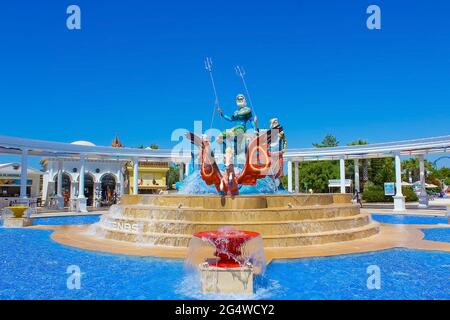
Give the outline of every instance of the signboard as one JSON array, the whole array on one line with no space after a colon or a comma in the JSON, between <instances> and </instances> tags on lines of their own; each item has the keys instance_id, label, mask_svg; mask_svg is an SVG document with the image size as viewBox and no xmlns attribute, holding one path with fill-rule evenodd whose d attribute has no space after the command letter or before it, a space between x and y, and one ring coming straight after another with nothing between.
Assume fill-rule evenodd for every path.
<instances>
[{"instance_id":1,"label":"signboard","mask_svg":"<svg viewBox=\"0 0 450 320\"><path fill-rule=\"evenodd\" d=\"M0 185L5 186L20 186L21 182L20 179L0 179ZM30 186L32 185L32 179L27 179L27 185Z\"/></svg>"},{"instance_id":2,"label":"signboard","mask_svg":"<svg viewBox=\"0 0 450 320\"><path fill-rule=\"evenodd\" d=\"M385 195L388 196L394 196L395 194L395 183L391 182L386 182L388 183L384 183L384 187Z\"/></svg>"}]
</instances>

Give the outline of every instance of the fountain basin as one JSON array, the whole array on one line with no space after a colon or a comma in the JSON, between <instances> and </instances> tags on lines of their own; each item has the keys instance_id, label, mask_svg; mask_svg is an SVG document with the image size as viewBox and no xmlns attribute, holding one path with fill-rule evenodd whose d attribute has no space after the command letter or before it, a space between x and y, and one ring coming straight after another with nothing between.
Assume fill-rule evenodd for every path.
<instances>
[{"instance_id":1,"label":"fountain basin","mask_svg":"<svg viewBox=\"0 0 450 320\"><path fill-rule=\"evenodd\" d=\"M222 268L238 268L242 267L244 262L242 259L241 247L245 244L245 242L260 235L259 233L250 231L230 230L218 230L212 231L197 232L194 236L210 243L215 246L215 251L214 255L219 259L216 261L208 261L208 265Z\"/></svg>"}]
</instances>

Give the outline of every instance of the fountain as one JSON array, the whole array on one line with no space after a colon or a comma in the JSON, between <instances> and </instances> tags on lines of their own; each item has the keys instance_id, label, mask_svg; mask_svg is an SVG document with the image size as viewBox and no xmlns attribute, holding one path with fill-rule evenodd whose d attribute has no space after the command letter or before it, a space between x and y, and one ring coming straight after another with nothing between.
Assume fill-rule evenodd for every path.
<instances>
[{"instance_id":1,"label":"fountain","mask_svg":"<svg viewBox=\"0 0 450 320\"><path fill-rule=\"evenodd\" d=\"M32 220L30 217L30 211L29 213L30 208L27 206L8 206L4 208L4 212L1 217L4 227L15 228L20 228L30 226L32 225Z\"/></svg>"},{"instance_id":2,"label":"fountain","mask_svg":"<svg viewBox=\"0 0 450 320\"><path fill-rule=\"evenodd\" d=\"M178 193L158 195L123 195L119 204L111 207L108 213L103 215L100 222L90 227L79 242L86 246L105 248L116 246L129 251L145 247L148 254L166 257L187 257L187 264L200 271L203 292L237 292L252 293L253 275L263 273L265 266L264 254L271 258L292 257L292 252L301 252L304 247L350 241L369 237L379 233L379 224L371 220L369 214L360 212L359 206L352 203L350 194L290 194L278 188L283 166L283 156L286 145L286 138L276 118L272 119L268 130L259 129L252 135L239 136L249 118L247 109L240 108L230 119L240 119L242 109L246 115L245 121L234 128L229 136L229 130L219 136L224 141L224 164L218 163L209 138L187 132L186 137L199 151L199 168L186 178ZM233 147L225 143L230 138L234 143ZM243 163L237 163L236 159L242 159ZM82 232L75 228L73 233Z\"/></svg>"},{"instance_id":3,"label":"fountain","mask_svg":"<svg viewBox=\"0 0 450 320\"><path fill-rule=\"evenodd\" d=\"M201 290L206 293L247 294L253 294L253 278L254 274L261 274L265 266L265 259L262 241L259 233L250 231L240 231L228 228L223 228L213 231L196 232L189 245L188 253L185 262L186 266L200 273Z\"/></svg>"}]
</instances>

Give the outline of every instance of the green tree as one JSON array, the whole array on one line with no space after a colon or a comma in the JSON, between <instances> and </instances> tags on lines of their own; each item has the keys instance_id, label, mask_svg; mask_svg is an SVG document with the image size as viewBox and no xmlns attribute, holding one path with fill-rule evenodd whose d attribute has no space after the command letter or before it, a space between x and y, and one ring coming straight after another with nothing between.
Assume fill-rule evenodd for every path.
<instances>
[{"instance_id":1,"label":"green tree","mask_svg":"<svg viewBox=\"0 0 450 320\"><path fill-rule=\"evenodd\" d=\"M152 144L148 147L151 147L149 148L155 150L159 149L159 146L156 144Z\"/></svg>"},{"instance_id":2,"label":"green tree","mask_svg":"<svg viewBox=\"0 0 450 320\"><path fill-rule=\"evenodd\" d=\"M173 185L177 182L179 181L179 165L171 165L168 170L166 176L166 180L168 189L171 190Z\"/></svg>"},{"instance_id":3,"label":"green tree","mask_svg":"<svg viewBox=\"0 0 450 320\"><path fill-rule=\"evenodd\" d=\"M301 191L307 192L309 188L316 192L328 192L328 183L330 179L336 179L339 175L339 167L335 161L315 161L313 162L303 162L299 163L299 186Z\"/></svg>"},{"instance_id":4,"label":"green tree","mask_svg":"<svg viewBox=\"0 0 450 320\"><path fill-rule=\"evenodd\" d=\"M299 162L299 187L300 191L307 192L310 188L315 192L328 192L328 180L335 179L339 176L339 166L337 161L313 161L309 162ZM313 146L317 148L334 147L338 146L339 142L334 136L327 134L320 143L313 144ZM283 178L282 182L285 187L287 187L287 178ZM294 165L292 170L295 170Z\"/></svg>"},{"instance_id":5,"label":"green tree","mask_svg":"<svg viewBox=\"0 0 450 320\"><path fill-rule=\"evenodd\" d=\"M450 168L446 167L443 167L439 169L435 168L434 169L432 173L432 177L436 179L437 181L431 183L437 184L441 184L439 183L443 182L447 185L450 185Z\"/></svg>"},{"instance_id":6,"label":"green tree","mask_svg":"<svg viewBox=\"0 0 450 320\"><path fill-rule=\"evenodd\" d=\"M420 181L420 165L418 157L413 157L402 161L402 167L403 175L402 179L405 181L409 181L409 177L411 174L412 182ZM425 159L424 162L426 173L426 180L431 183L434 179L433 177L436 170L432 163Z\"/></svg>"},{"instance_id":7,"label":"green tree","mask_svg":"<svg viewBox=\"0 0 450 320\"><path fill-rule=\"evenodd\" d=\"M369 161L368 179L373 185L380 186L384 186L384 182L391 182L395 180L395 171L394 167L393 158L374 158Z\"/></svg>"},{"instance_id":8,"label":"green tree","mask_svg":"<svg viewBox=\"0 0 450 320\"><path fill-rule=\"evenodd\" d=\"M358 140L352 141L352 142L347 145L349 146L362 145L366 145L370 143L369 142L365 140L359 139Z\"/></svg>"},{"instance_id":9,"label":"green tree","mask_svg":"<svg viewBox=\"0 0 450 320\"><path fill-rule=\"evenodd\" d=\"M336 137L330 134L327 134L320 143L313 143L313 146L317 148L338 147L337 146L339 145L339 141L336 138Z\"/></svg>"}]
</instances>

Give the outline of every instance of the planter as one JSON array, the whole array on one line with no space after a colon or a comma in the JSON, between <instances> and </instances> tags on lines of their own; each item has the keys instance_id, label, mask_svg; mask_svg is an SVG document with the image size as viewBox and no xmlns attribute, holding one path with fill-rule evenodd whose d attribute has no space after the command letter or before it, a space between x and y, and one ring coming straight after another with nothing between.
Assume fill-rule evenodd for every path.
<instances>
[{"instance_id":1,"label":"planter","mask_svg":"<svg viewBox=\"0 0 450 320\"><path fill-rule=\"evenodd\" d=\"M32 218L22 218L6 217L3 222L3 227L8 228L19 228L31 226L33 225L33 221Z\"/></svg>"},{"instance_id":2,"label":"planter","mask_svg":"<svg viewBox=\"0 0 450 320\"><path fill-rule=\"evenodd\" d=\"M13 214L15 218L22 218L24 213L30 207L26 206L8 206L10 207L6 207L6 209L9 209Z\"/></svg>"}]
</instances>

